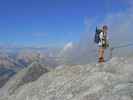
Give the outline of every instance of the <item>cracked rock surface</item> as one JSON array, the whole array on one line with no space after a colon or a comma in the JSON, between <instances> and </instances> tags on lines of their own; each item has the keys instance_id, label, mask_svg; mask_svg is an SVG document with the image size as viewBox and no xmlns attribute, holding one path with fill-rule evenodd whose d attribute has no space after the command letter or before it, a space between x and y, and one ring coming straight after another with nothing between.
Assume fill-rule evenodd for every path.
<instances>
[{"instance_id":1,"label":"cracked rock surface","mask_svg":"<svg viewBox=\"0 0 133 100\"><path fill-rule=\"evenodd\" d=\"M0 100L133 100L133 65L132 58L127 58L129 59L123 58L113 58L112 60L104 64L96 64L80 65L72 66L64 65L64 67L58 69L52 70L52 71L42 75L42 76L35 81L24 85L16 89L14 93L10 95L11 94L5 95L0 97Z\"/></svg>"}]
</instances>

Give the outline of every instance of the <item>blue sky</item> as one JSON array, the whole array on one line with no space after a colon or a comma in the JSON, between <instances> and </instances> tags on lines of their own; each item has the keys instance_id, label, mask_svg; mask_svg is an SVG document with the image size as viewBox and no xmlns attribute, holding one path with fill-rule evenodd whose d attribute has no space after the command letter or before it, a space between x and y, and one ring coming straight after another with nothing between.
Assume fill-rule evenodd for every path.
<instances>
[{"instance_id":1,"label":"blue sky","mask_svg":"<svg viewBox=\"0 0 133 100\"><path fill-rule=\"evenodd\" d=\"M93 18L97 17L98 19L96 23L99 24L101 20L103 20L106 15L112 13L125 11L128 7L128 5L122 0L1 0L0 3L0 44L17 45L26 45L30 46L31 45L52 46L62 46L68 42L70 41L77 42L79 41L82 34L86 29L85 22L86 18Z\"/></svg>"}]
</instances>

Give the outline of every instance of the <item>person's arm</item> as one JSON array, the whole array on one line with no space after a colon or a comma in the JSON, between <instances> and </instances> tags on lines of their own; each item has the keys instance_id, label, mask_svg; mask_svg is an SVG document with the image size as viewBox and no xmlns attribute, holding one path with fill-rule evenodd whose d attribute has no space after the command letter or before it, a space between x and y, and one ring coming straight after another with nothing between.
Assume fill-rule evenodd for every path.
<instances>
[{"instance_id":1,"label":"person's arm","mask_svg":"<svg viewBox=\"0 0 133 100\"><path fill-rule=\"evenodd\" d=\"M102 45L104 41L103 42L104 38L104 35L102 31L99 35L100 39L100 45Z\"/></svg>"}]
</instances>

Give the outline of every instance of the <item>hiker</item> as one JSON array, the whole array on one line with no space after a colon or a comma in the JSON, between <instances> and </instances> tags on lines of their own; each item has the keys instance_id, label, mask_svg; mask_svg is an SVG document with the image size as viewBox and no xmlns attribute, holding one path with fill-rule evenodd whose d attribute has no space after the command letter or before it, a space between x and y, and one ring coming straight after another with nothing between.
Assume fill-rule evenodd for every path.
<instances>
[{"instance_id":1,"label":"hiker","mask_svg":"<svg viewBox=\"0 0 133 100\"><path fill-rule=\"evenodd\" d=\"M98 45L99 47L99 52L98 50L99 54L99 61L97 62L102 63L104 63L105 62L104 57L104 55L105 49L109 47L107 35L108 28L105 24L102 29L103 30L97 29L96 28L95 41Z\"/></svg>"}]
</instances>

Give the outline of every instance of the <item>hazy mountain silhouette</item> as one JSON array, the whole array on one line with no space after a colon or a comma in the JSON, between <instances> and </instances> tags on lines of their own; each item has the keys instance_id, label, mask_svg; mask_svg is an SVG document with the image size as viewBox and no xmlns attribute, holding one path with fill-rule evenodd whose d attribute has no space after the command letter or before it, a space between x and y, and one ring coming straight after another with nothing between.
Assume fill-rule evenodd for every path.
<instances>
[{"instance_id":1,"label":"hazy mountain silhouette","mask_svg":"<svg viewBox=\"0 0 133 100\"><path fill-rule=\"evenodd\" d=\"M36 62L38 62L44 66L49 66L50 69L52 69L59 65L59 63L54 57L58 50L54 49L40 48L33 48L29 47L31 48L1 48L0 51L0 87L2 87L11 77L24 68L26 68L30 66L32 64Z\"/></svg>"}]
</instances>

